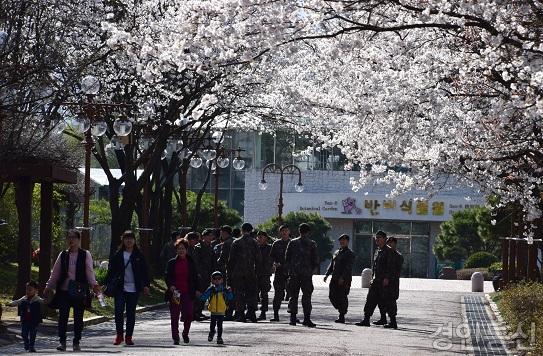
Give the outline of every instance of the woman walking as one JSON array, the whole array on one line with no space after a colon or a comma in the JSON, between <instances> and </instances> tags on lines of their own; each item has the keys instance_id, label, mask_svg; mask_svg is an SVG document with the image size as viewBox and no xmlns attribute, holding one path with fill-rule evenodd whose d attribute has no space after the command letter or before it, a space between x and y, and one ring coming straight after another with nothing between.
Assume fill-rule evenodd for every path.
<instances>
[{"instance_id":1,"label":"woman walking","mask_svg":"<svg viewBox=\"0 0 543 356\"><path fill-rule=\"evenodd\" d=\"M187 254L189 246L187 238L191 234L198 234L192 231L183 238L177 240L175 245L177 256L169 261L166 270L166 279L167 289L165 298L169 303L171 319L171 328L172 336L175 345L179 345L179 321L181 313L184 323L182 335L184 343L188 343L190 339L188 335L193 317L193 304L196 297L196 290L198 283L198 277L196 268L193 258Z\"/></svg>"},{"instance_id":2,"label":"woman walking","mask_svg":"<svg viewBox=\"0 0 543 356\"><path fill-rule=\"evenodd\" d=\"M128 345L135 345L132 339L135 322L135 313L139 295L142 291L145 295L150 295L150 283L147 263L143 255L137 246L135 234L132 231L128 230L121 235L121 243L117 251L111 260L106 278L107 294L114 297L115 322L116 326L116 337L113 345L120 345L123 341ZM126 307L126 334L123 339L124 318L123 314Z\"/></svg>"},{"instance_id":3,"label":"woman walking","mask_svg":"<svg viewBox=\"0 0 543 356\"><path fill-rule=\"evenodd\" d=\"M67 239L68 249L60 253L55 263L44 292L47 297L54 288L56 292L52 302L51 306L59 309L58 328L59 344L57 348L58 351L66 351L66 336L68 320L70 308L73 308L74 328L73 351L81 351L80 343L83 327L83 316L84 308L90 306L91 298L89 287L97 294L101 293L100 288L96 281L93 266L93 261L90 252L80 248L81 236L80 232L76 230L69 230L67 234Z\"/></svg>"}]
</instances>

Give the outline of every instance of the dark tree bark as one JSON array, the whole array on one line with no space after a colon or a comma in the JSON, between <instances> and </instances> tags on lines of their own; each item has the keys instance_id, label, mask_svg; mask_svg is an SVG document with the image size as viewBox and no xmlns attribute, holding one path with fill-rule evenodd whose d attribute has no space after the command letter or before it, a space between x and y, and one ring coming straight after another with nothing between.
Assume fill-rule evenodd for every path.
<instances>
[{"instance_id":1,"label":"dark tree bark","mask_svg":"<svg viewBox=\"0 0 543 356\"><path fill-rule=\"evenodd\" d=\"M49 277L51 269L52 237L53 209L53 184L49 182L41 182L41 197L40 220L40 242L39 265L39 277L40 293L42 292Z\"/></svg>"},{"instance_id":2,"label":"dark tree bark","mask_svg":"<svg viewBox=\"0 0 543 356\"><path fill-rule=\"evenodd\" d=\"M30 178L25 177L19 179L15 184L15 190L17 211L19 220L19 234L17 254L18 254L18 261L17 284L14 298L19 298L25 294L26 284L31 278L31 250L32 200L33 184Z\"/></svg>"}]
</instances>

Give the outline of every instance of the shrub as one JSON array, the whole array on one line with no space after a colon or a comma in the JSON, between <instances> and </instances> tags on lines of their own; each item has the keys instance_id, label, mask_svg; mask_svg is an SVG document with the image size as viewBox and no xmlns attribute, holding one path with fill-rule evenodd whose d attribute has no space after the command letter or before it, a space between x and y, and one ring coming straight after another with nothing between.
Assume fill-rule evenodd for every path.
<instances>
[{"instance_id":1,"label":"shrub","mask_svg":"<svg viewBox=\"0 0 543 356\"><path fill-rule=\"evenodd\" d=\"M99 268L95 269L95 274L96 280L99 285L105 285L106 281L107 274L108 270L103 268Z\"/></svg>"},{"instance_id":2,"label":"shrub","mask_svg":"<svg viewBox=\"0 0 543 356\"><path fill-rule=\"evenodd\" d=\"M501 262L494 262L496 263L492 263L488 269L489 272L493 274L495 274L499 271L502 271L503 269L503 263Z\"/></svg>"},{"instance_id":3,"label":"shrub","mask_svg":"<svg viewBox=\"0 0 543 356\"><path fill-rule=\"evenodd\" d=\"M327 236L332 226L323 217L316 213L294 212L289 212L283 219L283 224L288 226L292 235L297 237L298 231L298 227L300 223L305 223L309 224L311 231L310 238L316 242L319 256L321 262L332 257L332 249L334 245L333 241ZM271 236L276 236L280 225L276 216L258 226L258 229L265 231Z\"/></svg>"},{"instance_id":4,"label":"shrub","mask_svg":"<svg viewBox=\"0 0 543 356\"><path fill-rule=\"evenodd\" d=\"M487 252L481 251L482 252L477 252L471 255L467 260L463 268L487 268L493 263L498 262L498 258L492 254Z\"/></svg>"},{"instance_id":5,"label":"shrub","mask_svg":"<svg viewBox=\"0 0 543 356\"><path fill-rule=\"evenodd\" d=\"M484 278L485 281L489 281L492 279L490 274L486 268L468 268L466 269L461 269L456 271L458 280L470 280L473 273L476 272L480 272L483 274Z\"/></svg>"},{"instance_id":6,"label":"shrub","mask_svg":"<svg viewBox=\"0 0 543 356\"><path fill-rule=\"evenodd\" d=\"M499 304L500 311L507 324L509 331L513 333L517 332L520 326L526 336L530 337L532 323L535 323L535 337L536 343L533 355L543 355L543 322L543 283L528 282L509 286L501 292L501 296Z\"/></svg>"}]
</instances>

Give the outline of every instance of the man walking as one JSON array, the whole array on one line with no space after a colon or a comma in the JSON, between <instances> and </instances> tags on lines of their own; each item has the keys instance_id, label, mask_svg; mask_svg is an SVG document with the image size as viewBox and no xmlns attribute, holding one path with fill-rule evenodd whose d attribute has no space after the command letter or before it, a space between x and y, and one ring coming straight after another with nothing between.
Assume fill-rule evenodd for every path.
<instances>
[{"instance_id":1,"label":"man walking","mask_svg":"<svg viewBox=\"0 0 543 356\"><path fill-rule=\"evenodd\" d=\"M310 229L309 224L303 223L299 225L299 232L300 236L294 239L288 244L285 255L285 263L288 269L289 276L288 281L288 287L290 291L289 309L291 314L290 321L290 325L296 325L297 321L298 300L300 289L303 293L302 300L302 304L304 316L304 320L302 324L309 327L314 327L316 326L310 319L312 307L311 302L311 295L314 289L312 281L313 272L319 265L316 242L309 239Z\"/></svg>"},{"instance_id":2,"label":"man walking","mask_svg":"<svg viewBox=\"0 0 543 356\"><path fill-rule=\"evenodd\" d=\"M285 255L286 249L290 241L291 241L289 228L285 225L281 225L279 228L279 239L274 242L271 248L270 255L275 269L275 273L273 282L274 292L273 305L274 317L269 321L274 322L279 322L279 311L282 302L285 298L285 292L288 275L288 271L285 265Z\"/></svg>"},{"instance_id":3,"label":"man walking","mask_svg":"<svg viewBox=\"0 0 543 356\"><path fill-rule=\"evenodd\" d=\"M255 312L257 308L257 269L261 263L261 256L257 242L250 236L253 229L252 225L248 223L244 223L241 230L243 236L233 241L230 251L227 267L227 276L229 283L233 288L235 292L237 321L245 322L247 318L252 322L257 322L257 320ZM244 312L247 307L247 316Z\"/></svg>"},{"instance_id":4,"label":"man walking","mask_svg":"<svg viewBox=\"0 0 543 356\"><path fill-rule=\"evenodd\" d=\"M226 266L228 262L229 257L232 244L234 240L232 236L232 227L228 225L223 225L220 229L220 236L221 243L215 246L215 253L217 257L217 262L218 270L222 272L223 276L226 276ZM229 321L233 320L233 314L235 307L235 301L230 300L227 301L228 307L226 311L225 320ZM227 280L226 282L226 287L232 287Z\"/></svg>"},{"instance_id":5,"label":"man walking","mask_svg":"<svg viewBox=\"0 0 543 356\"><path fill-rule=\"evenodd\" d=\"M198 270L198 284L197 289L201 294L208 288L211 274L217 269L217 264L211 243L213 238L213 229L205 229L202 233L200 242L195 247L194 252L197 270ZM197 299L195 300L194 319L200 321L207 319L202 313L204 305L204 302Z\"/></svg>"},{"instance_id":6,"label":"man walking","mask_svg":"<svg viewBox=\"0 0 543 356\"><path fill-rule=\"evenodd\" d=\"M377 251L375 253L373 265L373 276L364 308L364 319L360 322L356 323L357 326L370 326L370 318L379 302L381 299L388 306L391 296L390 289L392 281L395 275L393 251L386 244L386 233L380 230L375 234L375 241L378 247Z\"/></svg>"},{"instance_id":7,"label":"man walking","mask_svg":"<svg viewBox=\"0 0 543 356\"><path fill-rule=\"evenodd\" d=\"M268 242L269 238L267 233L264 231L259 231L257 234L257 242L259 247L259 251L261 255L261 263L258 267L258 295L261 305L260 310L261 312L257 320L266 320L266 313L268 310L269 299L268 301L268 294L271 288L270 278L272 273L272 261L270 256L271 246Z\"/></svg>"},{"instance_id":8,"label":"man walking","mask_svg":"<svg viewBox=\"0 0 543 356\"><path fill-rule=\"evenodd\" d=\"M324 278L325 283L329 275L332 276L330 281L329 290L329 298L332 304L339 312L339 316L335 323L345 323L345 314L347 313L348 305L348 295L350 291L352 276L352 268L354 261L355 255L349 248L349 235L343 234L338 239L340 246L340 248L335 252Z\"/></svg>"}]
</instances>

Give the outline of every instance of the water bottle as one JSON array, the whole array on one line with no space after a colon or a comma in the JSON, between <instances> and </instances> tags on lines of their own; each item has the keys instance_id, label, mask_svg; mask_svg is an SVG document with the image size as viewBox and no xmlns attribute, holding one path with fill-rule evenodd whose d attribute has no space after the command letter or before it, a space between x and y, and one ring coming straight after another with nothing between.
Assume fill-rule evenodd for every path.
<instances>
[{"instance_id":1,"label":"water bottle","mask_svg":"<svg viewBox=\"0 0 543 356\"><path fill-rule=\"evenodd\" d=\"M106 307L106 304L103 293L100 293L98 296L98 300L101 307Z\"/></svg>"}]
</instances>

